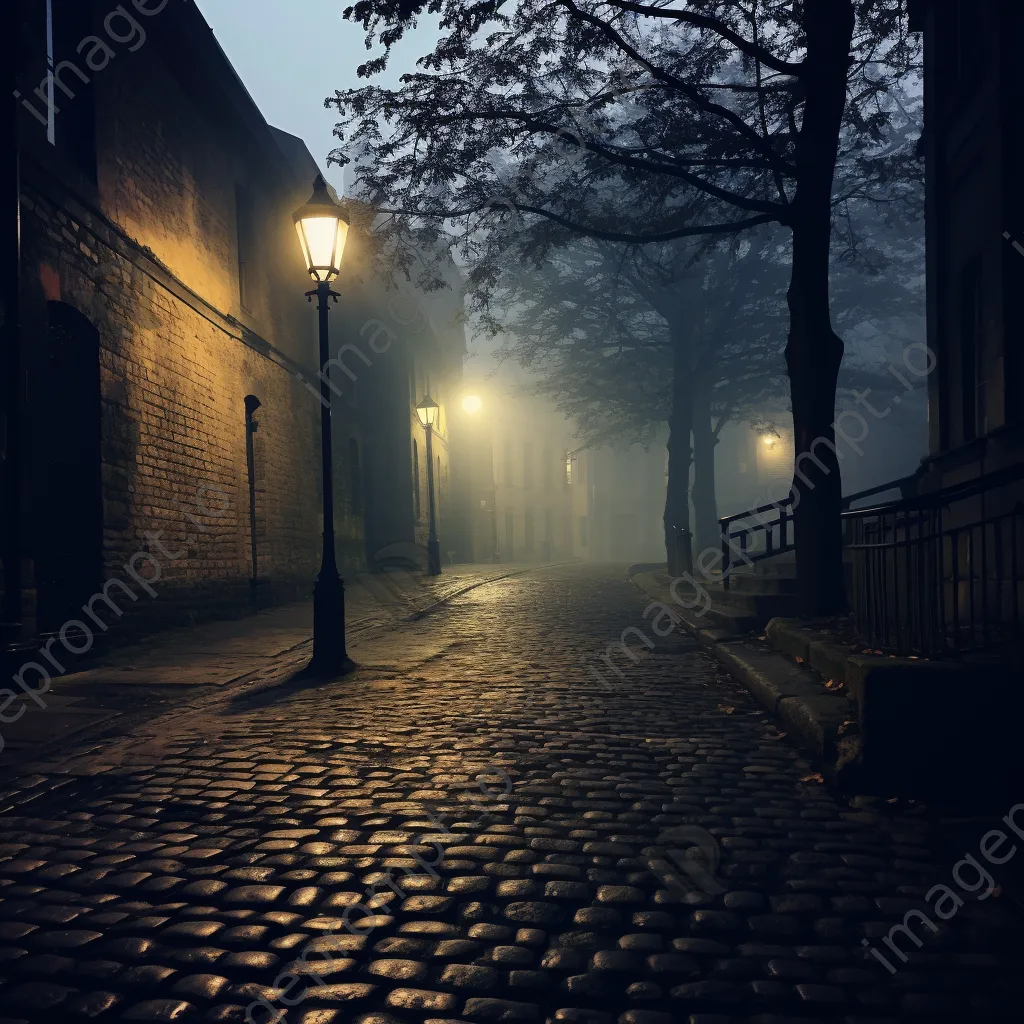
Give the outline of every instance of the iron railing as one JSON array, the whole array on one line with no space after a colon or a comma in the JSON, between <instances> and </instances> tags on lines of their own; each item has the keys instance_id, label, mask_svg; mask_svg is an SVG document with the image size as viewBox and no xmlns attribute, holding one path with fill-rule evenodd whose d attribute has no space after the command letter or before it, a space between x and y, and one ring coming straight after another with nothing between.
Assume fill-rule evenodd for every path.
<instances>
[{"instance_id":1,"label":"iron railing","mask_svg":"<svg viewBox=\"0 0 1024 1024\"><path fill-rule=\"evenodd\" d=\"M1024 564L1024 467L1016 466L929 494L916 494L918 477L907 477L845 497L841 517L844 545L852 562L851 606L858 634L870 647L902 655L934 658L975 651L1002 649L1022 653L1024 592L1021 569ZM720 519L722 586L729 590L730 571L738 563L750 565L795 548L792 501L788 498ZM848 506L859 500L897 488L904 497L898 500L854 510Z\"/></svg>"},{"instance_id":2,"label":"iron railing","mask_svg":"<svg viewBox=\"0 0 1024 1024\"><path fill-rule=\"evenodd\" d=\"M934 493L843 513L844 537L853 558L852 610L858 632L868 645L894 654L934 657L1001 648L1019 650L1024 630L1021 615L1024 582L1021 578L1024 503L1013 487L1024 478L1024 467L1010 469Z\"/></svg>"},{"instance_id":3,"label":"iron railing","mask_svg":"<svg viewBox=\"0 0 1024 1024\"><path fill-rule=\"evenodd\" d=\"M728 589L729 571L733 562L753 563L793 549L794 545L792 507L792 498L787 496L779 501L719 519L721 542L721 568L724 588ZM914 494L917 477L908 476L843 497L842 509L847 510L855 502L880 493L898 489L904 499Z\"/></svg>"},{"instance_id":4,"label":"iron railing","mask_svg":"<svg viewBox=\"0 0 1024 1024\"><path fill-rule=\"evenodd\" d=\"M719 519L721 539L721 564L722 582L724 589L729 589L730 570L734 560L750 564L793 549L794 545L791 504L793 499L787 497L775 502Z\"/></svg>"}]
</instances>

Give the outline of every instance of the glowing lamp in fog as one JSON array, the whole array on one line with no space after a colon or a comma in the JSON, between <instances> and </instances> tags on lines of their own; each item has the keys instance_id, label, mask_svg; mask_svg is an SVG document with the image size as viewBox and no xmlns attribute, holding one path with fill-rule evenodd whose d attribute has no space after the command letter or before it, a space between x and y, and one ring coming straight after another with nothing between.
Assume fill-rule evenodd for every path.
<instances>
[{"instance_id":1,"label":"glowing lamp in fog","mask_svg":"<svg viewBox=\"0 0 1024 1024\"><path fill-rule=\"evenodd\" d=\"M769 447L773 447L775 443L775 438L771 435L765 435L763 439L765 445Z\"/></svg>"},{"instance_id":2,"label":"glowing lamp in fog","mask_svg":"<svg viewBox=\"0 0 1024 1024\"><path fill-rule=\"evenodd\" d=\"M349 223L341 208L332 198L322 175L318 175L314 183L314 191L310 200L293 216L308 272L313 279L322 284L331 282L339 275L349 227Z\"/></svg>"},{"instance_id":3,"label":"glowing lamp in fog","mask_svg":"<svg viewBox=\"0 0 1024 1024\"><path fill-rule=\"evenodd\" d=\"M433 427L436 423L439 411L439 406L432 400L428 393L416 407L416 412L422 426L427 427Z\"/></svg>"},{"instance_id":4,"label":"glowing lamp in fog","mask_svg":"<svg viewBox=\"0 0 1024 1024\"><path fill-rule=\"evenodd\" d=\"M481 397L474 395L466 395L462 401L462 409L468 414L473 415L481 410L483 403Z\"/></svg>"}]
</instances>

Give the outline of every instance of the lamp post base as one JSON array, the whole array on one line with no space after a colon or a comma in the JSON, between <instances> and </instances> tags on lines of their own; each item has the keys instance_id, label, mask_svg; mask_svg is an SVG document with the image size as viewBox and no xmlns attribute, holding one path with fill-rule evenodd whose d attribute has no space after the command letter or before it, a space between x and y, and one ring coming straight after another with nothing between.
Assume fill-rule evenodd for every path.
<instances>
[{"instance_id":1,"label":"lamp post base","mask_svg":"<svg viewBox=\"0 0 1024 1024\"><path fill-rule=\"evenodd\" d=\"M439 544L438 539L430 539L427 544L428 562L428 574L434 576L442 574Z\"/></svg>"},{"instance_id":2,"label":"lamp post base","mask_svg":"<svg viewBox=\"0 0 1024 1024\"><path fill-rule=\"evenodd\" d=\"M344 591L342 580L335 570L318 575L313 589L313 654L310 667L320 673L340 673L348 663L345 638Z\"/></svg>"}]
</instances>

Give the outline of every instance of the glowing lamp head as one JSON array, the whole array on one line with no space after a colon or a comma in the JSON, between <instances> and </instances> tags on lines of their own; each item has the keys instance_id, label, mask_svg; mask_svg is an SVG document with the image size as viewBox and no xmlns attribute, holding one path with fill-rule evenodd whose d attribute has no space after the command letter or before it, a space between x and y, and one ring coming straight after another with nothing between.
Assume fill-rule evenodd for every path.
<instances>
[{"instance_id":1,"label":"glowing lamp head","mask_svg":"<svg viewBox=\"0 0 1024 1024\"><path fill-rule=\"evenodd\" d=\"M481 410L483 403L481 398L476 395L467 395L462 400L462 408L467 414L474 415Z\"/></svg>"},{"instance_id":2,"label":"glowing lamp head","mask_svg":"<svg viewBox=\"0 0 1024 1024\"><path fill-rule=\"evenodd\" d=\"M774 436L770 435L765 435L763 439L765 445L770 448L774 446L775 442Z\"/></svg>"},{"instance_id":3,"label":"glowing lamp head","mask_svg":"<svg viewBox=\"0 0 1024 1024\"><path fill-rule=\"evenodd\" d=\"M426 394L423 399L416 407L417 415L423 427L433 427L436 423L439 411L439 406Z\"/></svg>"},{"instance_id":4,"label":"glowing lamp head","mask_svg":"<svg viewBox=\"0 0 1024 1024\"><path fill-rule=\"evenodd\" d=\"M349 227L349 223L342 209L329 193L326 182L322 175L318 175L314 183L314 191L310 200L293 215L307 269L311 277L319 283L329 283L339 276Z\"/></svg>"}]
</instances>

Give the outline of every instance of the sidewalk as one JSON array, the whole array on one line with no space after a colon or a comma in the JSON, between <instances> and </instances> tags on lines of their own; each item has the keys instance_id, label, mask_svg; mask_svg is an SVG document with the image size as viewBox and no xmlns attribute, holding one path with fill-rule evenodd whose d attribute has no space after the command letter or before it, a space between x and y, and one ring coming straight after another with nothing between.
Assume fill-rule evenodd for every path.
<instances>
[{"instance_id":1,"label":"sidewalk","mask_svg":"<svg viewBox=\"0 0 1024 1024\"><path fill-rule=\"evenodd\" d=\"M87 735L97 735L162 710L202 688L287 677L308 662L312 645L312 600L267 609L247 617L163 631L130 646L113 649L100 665L63 675L54 674L49 688L37 700L15 688L20 700L9 704L0 719L0 770L33 760L36 755ZM408 619L418 618L476 586L542 567L538 565L459 565L447 567L439 578L410 573L362 574L345 579L346 635L350 645ZM27 681L35 685L35 673Z\"/></svg>"}]
</instances>

